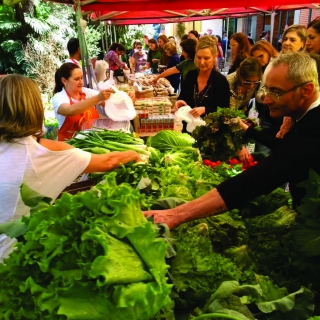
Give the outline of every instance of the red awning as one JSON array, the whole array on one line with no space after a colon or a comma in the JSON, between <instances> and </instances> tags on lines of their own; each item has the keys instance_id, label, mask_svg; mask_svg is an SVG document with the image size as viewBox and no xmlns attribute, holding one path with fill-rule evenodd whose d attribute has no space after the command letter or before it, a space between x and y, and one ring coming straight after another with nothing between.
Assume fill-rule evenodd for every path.
<instances>
[{"instance_id":1,"label":"red awning","mask_svg":"<svg viewBox=\"0 0 320 320\"><path fill-rule=\"evenodd\" d=\"M94 20L108 20L113 23L121 25L136 24L144 24L167 23L178 22L197 21L213 19L236 18L247 16L256 15L265 13L270 14L275 10L294 10L312 7L308 5L297 5L270 7L242 7L210 9L197 9L177 10L145 11L147 10L139 11L115 11L119 6L115 6L115 10L107 11L102 10L106 5L92 4L84 6L83 10L88 11L95 11L89 16ZM100 8L100 10L96 10L96 8Z\"/></svg>"},{"instance_id":2,"label":"red awning","mask_svg":"<svg viewBox=\"0 0 320 320\"><path fill-rule=\"evenodd\" d=\"M192 0L163 0L159 1L143 0L125 0L121 1L115 0L84 0L80 2L81 9L84 14L90 14L90 18L94 20L107 20L119 25L140 24L146 24L197 21L213 19L236 18L265 13L270 14L275 11L284 10L297 10L305 8L316 9L320 9L320 3L311 3L307 0L242 0L204 1L200 2ZM53 0L56 2L67 4L73 4L72 0Z\"/></svg>"}]
</instances>

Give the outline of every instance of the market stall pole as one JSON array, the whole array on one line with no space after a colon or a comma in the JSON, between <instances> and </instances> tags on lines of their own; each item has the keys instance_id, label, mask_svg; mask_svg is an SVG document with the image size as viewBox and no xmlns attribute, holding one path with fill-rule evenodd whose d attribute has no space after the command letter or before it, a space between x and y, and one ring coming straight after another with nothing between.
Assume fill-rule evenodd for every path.
<instances>
[{"instance_id":1,"label":"market stall pole","mask_svg":"<svg viewBox=\"0 0 320 320\"><path fill-rule=\"evenodd\" d=\"M75 2L76 8L76 20L78 33L78 37L80 46L81 56L83 74L87 76L84 77L84 86L89 88L93 88L93 82L97 83L96 82L96 80L92 64L90 59L89 58L85 37L85 25L82 24L82 20L86 24L86 22L82 19L81 6L80 2L78 1L79 2Z\"/></svg>"}]
</instances>

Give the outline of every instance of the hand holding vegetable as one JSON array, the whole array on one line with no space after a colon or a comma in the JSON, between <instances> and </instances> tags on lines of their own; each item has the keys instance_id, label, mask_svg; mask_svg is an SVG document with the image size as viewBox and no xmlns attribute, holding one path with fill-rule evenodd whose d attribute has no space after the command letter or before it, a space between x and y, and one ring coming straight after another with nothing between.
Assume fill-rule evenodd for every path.
<instances>
[{"instance_id":1,"label":"hand holding vegetable","mask_svg":"<svg viewBox=\"0 0 320 320\"><path fill-rule=\"evenodd\" d=\"M243 146L241 150L238 151L238 156L241 162L244 163L249 163L252 158L252 157L245 146Z\"/></svg>"},{"instance_id":2,"label":"hand holding vegetable","mask_svg":"<svg viewBox=\"0 0 320 320\"><path fill-rule=\"evenodd\" d=\"M194 108L189 112L192 116L196 118L199 117L205 113L205 107L198 107Z\"/></svg>"},{"instance_id":3,"label":"hand holding vegetable","mask_svg":"<svg viewBox=\"0 0 320 320\"><path fill-rule=\"evenodd\" d=\"M247 130L249 126L243 121L243 118L242 120L239 116L237 119L238 119L239 124L241 128L245 131Z\"/></svg>"},{"instance_id":4,"label":"hand holding vegetable","mask_svg":"<svg viewBox=\"0 0 320 320\"><path fill-rule=\"evenodd\" d=\"M186 102L182 100L177 100L179 101L176 101L174 108L174 112L176 112L180 107L188 105L187 104Z\"/></svg>"},{"instance_id":5,"label":"hand holding vegetable","mask_svg":"<svg viewBox=\"0 0 320 320\"><path fill-rule=\"evenodd\" d=\"M181 223L177 220L178 214L176 208L172 208L174 209L160 210L155 210L147 211L143 212L143 213L145 217L149 217L153 216L154 218L154 223L163 223L167 225L171 229L175 228L177 226Z\"/></svg>"}]
</instances>

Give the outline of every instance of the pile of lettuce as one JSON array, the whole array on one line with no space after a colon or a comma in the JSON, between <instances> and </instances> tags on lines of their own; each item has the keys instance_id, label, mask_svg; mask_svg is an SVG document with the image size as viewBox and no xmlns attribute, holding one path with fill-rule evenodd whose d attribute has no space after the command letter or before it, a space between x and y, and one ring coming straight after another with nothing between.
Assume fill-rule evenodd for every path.
<instances>
[{"instance_id":1,"label":"pile of lettuce","mask_svg":"<svg viewBox=\"0 0 320 320\"><path fill-rule=\"evenodd\" d=\"M27 232L18 238L16 248L0 267L0 319L72 319L145 320L152 319L162 307L170 302L169 294L171 290L166 277L168 267L164 259L167 246L163 240L157 237L158 234L153 224L145 219L140 208L146 198L127 184L116 185L115 174L110 174L100 183L89 191L79 193L73 197L65 192L55 205L50 205L50 199L28 192L28 196L24 195L25 202L32 207L30 217L24 217L21 223L27 226Z\"/></svg>"}]
</instances>

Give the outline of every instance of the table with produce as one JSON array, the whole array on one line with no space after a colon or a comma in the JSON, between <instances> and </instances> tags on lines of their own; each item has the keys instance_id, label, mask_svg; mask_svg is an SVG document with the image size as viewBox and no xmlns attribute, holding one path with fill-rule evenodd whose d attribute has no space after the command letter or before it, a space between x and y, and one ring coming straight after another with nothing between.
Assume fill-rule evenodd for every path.
<instances>
[{"instance_id":1,"label":"table with produce","mask_svg":"<svg viewBox=\"0 0 320 320\"><path fill-rule=\"evenodd\" d=\"M26 185L22 187L22 198L30 208L30 215L20 221L0 224L0 232L17 238L16 250L0 266L0 319L149 320L181 320L220 319L243 320L320 320L315 315L320 314L320 275L318 267L320 260L320 224L318 219L320 187L319 178L314 172L304 184L307 191L303 204L294 211L291 207L290 193L281 188L254 199L241 208L218 215L185 223L172 230L163 224L154 224L152 218L145 219L142 210L171 208L202 196L225 180L256 164L255 154L245 167L237 160L237 152L243 144L243 134L237 119L239 113L230 109L224 109L204 117L206 125L198 127L190 134L161 129L156 135L143 139L134 134L102 129L81 132L68 142L74 146L94 153L104 153L112 151L135 150L142 156L143 162L124 165L108 173L96 173L92 175L97 184L90 189L71 195L65 191L53 206L48 199L32 192Z\"/></svg>"}]
</instances>

